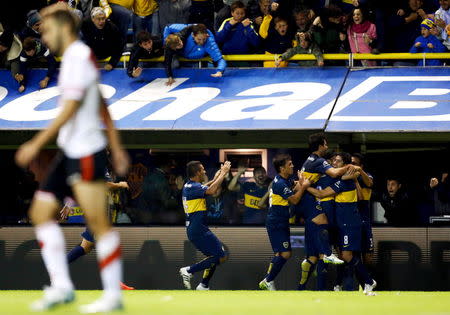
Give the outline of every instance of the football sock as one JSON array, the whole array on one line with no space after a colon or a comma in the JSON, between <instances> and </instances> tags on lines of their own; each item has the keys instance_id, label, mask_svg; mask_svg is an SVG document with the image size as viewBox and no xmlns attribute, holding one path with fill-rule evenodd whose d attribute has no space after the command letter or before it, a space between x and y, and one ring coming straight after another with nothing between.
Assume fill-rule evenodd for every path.
<instances>
[{"instance_id":1,"label":"football sock","mask_svg":"<svg viewBox=\"0 0 450 315\"><path fill-rule=\"evenodd\" d=\"M85 252L83 247L79 245L75 247L67 254L67 259L69 264L76 260L80 257L85 255Z\"/></svg>"},{"instance_id":2,"label":"football sock","mask_svg":"<svg viewBox=\"0 0 450 315\"><path fill-rule=\"evenodd\" d=\"M300 290L304 290L308 281L310 276L314 270L315 264L314 264L308 259L306 259L302 261L301 266L301 277L298 289Z\"/></svg>"},{"instance_id":3,"label":"football sock","mask_svg":"<svg viewBox=\"0 0 450 315\"><path fill-rule=\"evenodd\" d=\"M268 274L266 277L266 279L268 282L273 281L278 274L279 273L286 262L287 260L280 255L281 256L274 256L269 267Z\"/></svg>"},{"instance_id":4,"label":"football sock","mask_svg":"<svg viewBox=\"0 0 450 315\"><path fill-rule=\"evenodd\" d=\"M332 252L329 239L328 224L318 225L318 237L320 244L320 253L329 256L333 253Z\"/></svg>"},{"instance_id":5,"label":"football sock","mask_svg":"<svg viewBox=\"0 0 450 315\"><path fill-rule=\"evenodd\" d=\"M342 286L343 284L344 274L347 268L346 267L347 264L343 264L339 265L336 265L336 275L337 273L336 280L336 285Z\"/></svg>"},{"instance_id":6,"label":"football sock","mask_svg":"<svg viewBox=\"0 0 450 315\"><path fill-rule=\"evenodd\" d=\"M98 239L96 249L97 247L97 258L99 266L102 283L105 295L109 295L115 298L121 298L122 293L121 292L120 282L122 281L122 263L121 256L120 237L118 233L114 231L109 231L100 238Z\"/></svg>"},{"instance_id":7,"label":"football sock","mask_svg":"<svg viewBox=\"0 0 450 315\"><path fill-rule=\"evenodd\" d=\"M209 287L209 282L213 275L216 269L216 265L214 264L209 268L204 270L203 277L201 282L205 287Z\"/></svg>"},{"instance_id":8,"label":"football sock","mask_svg":"<svg viewBox=\"0 0 450 315\"><path fill-rule=\"evenodd\" d=\"M211 256L204 259L198 263L191 266L190 267L188 271L190 273L194 273L208 269L215 265L219 264L219 257L215 256Z\"/></svg>"},{"instance_id":9,"label":"football sock","mask_svg":"<svg viewBox=\"0 0 450 315\"><path fill-rule=\"evenodd\" d=\"M361 283L368 284L372 284L372 279L371 279L367 270L364 265L361 261L359 257L355 256L353 256L353 257L349 263L349 265L354 267L355 272L359 282Z\"/></svg>"},{"instance_id":10,"label":"football sock","mask_svg":"<svg viewBox=\"0 0 450 315\"><path fill-rule=\"evenodd\" d=\"M65 254L65 238L59 225L55 222L46 222L35 227L36 236L40 247L43 260L50 277L51 285L56 288L65 289L73 289L73 285L69 274L67 258Z\"/></svg>"},{"instance_id":11,"label":"football sock","mask_svg":"<svg viewBox=\"0 0 450 315\"><path fill-rule=\"evenodd\" d=\"M327 267L325 263L322 259L320 259L317 264L317 289L318 291L322 291L326 290L327 278Z\"/></svg>"}]
</instances>

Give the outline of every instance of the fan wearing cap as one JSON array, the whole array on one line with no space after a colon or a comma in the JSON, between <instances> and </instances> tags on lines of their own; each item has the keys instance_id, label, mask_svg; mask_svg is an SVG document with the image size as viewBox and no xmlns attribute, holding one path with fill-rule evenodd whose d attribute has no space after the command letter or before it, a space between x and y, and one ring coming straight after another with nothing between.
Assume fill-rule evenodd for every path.
<instances>
[{"instance_id":1,"label":"fan wearing cap","mask_svg":"<svg viewBox=\"0 0 450 315\"><path fill-rule=\"evenodd\" d=\"M422 21L421 26L421 35L415 39L414 45L410 48L410 53L435 53L446 52L446 48L433 34L436 30L436 25L433 19L427 18ZM439 66L443 63L439 60L427 60L426 63L427 66ZM418 66L423 66L423 59L418 62Z\"/></svg>"},{"instance_id":2,"label":"fan wearing cap","mask_svg":"<svg viewBox=\"0 0 450 315\"><path fill-rule=\"evenodd\" d=\"M26 25L21 31L18 35L19 35L21 41L24 41L25 38L30 37L40 39L41 37L41 32L42 18L38 11L36 10L32 10L28 12L27 16Z\"/></svg>"},{"instance_id":3,"label":"fan wearing cap","mask_svg":"<svg viewBox=\"0 0 450 315\"><path fill-rule=\"evenodd\" d=\"M100 7L94 7L91 11L90 19L87 19L83 21L81 29L84 42L92 49L97 59L103 59L111 57L104 67L105 70L110 71L116 66L120 59L123 47L123 43L121 35L117 27L111 21L107 19L105 11Z\"/></svg>"}]
</instances>

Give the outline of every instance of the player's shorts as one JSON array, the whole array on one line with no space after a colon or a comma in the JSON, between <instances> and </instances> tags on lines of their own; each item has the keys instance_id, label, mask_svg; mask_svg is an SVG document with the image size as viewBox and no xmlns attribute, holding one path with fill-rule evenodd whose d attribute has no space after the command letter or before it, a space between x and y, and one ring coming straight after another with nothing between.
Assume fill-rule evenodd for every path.
<instances>
[{"instance_id":1,"label":"player's shorts","mask_svg":"<svg viewBox=\"0 0 450 315\"><path fill-rule=\"evenodd\" d=\"M274 226L266 225L266 227L271 245L274 253L286 252L291 251L290 234L290 230L288 225L282 225Z\"/></svg>"},{"instance_id":2,"label":"player's shorts","mask_svg":"<svg viewBox=\"0 0 450 315\"><path fill-rule=\"evenodd\" d=\"M95 239L93 235L87 227L83 233L81 233L81 236L85 239L90 242L95 243Z\"/></svg>"},{"instance_id":3,"label":"player's shorts","mask_svg":"<svg viewBox=\"0 0 450 315\"><path fill-rule=\"evenodd\" d=\"M40 192L53 194L62 204L65 197L73 196L71 186L78 181L88 181L105 180L105 171L107 163L107 158L106 151L102 150L94 154L83 157L79 159L73 159L66 157L62 151L60 151L52 162L48 176L39 189Z\"/></svg>"},{"instance_id":4,"label":"player's shorts","mask_svg":"<svg viewBox=\"0 0 450 315\"><path fill-rule=\"evenodd\" d=\"M342 251L360 251L361 249L361 226L339 226L339 232L340 242L339 246Z\"/></svg>"},{"instance_id":5,"label":"player's shorts","mask_svg":"<svg viewBox=\"0 0 450 315\"><path fill-rule=\"evenodd\" d=\"M371 224L367 223L363 223L362 226L362 231L361 237L362 235L361 246L361 252L364 253L372 253L374 250L374 246L372 229Z\"/></svg>"},{"instance_id":6,"label":"player's shorts","mask_svg":"<svg viewBox=\"0 0 450 315\"><path fill-rule=\"evenodd\" d=\"M314 256L318 257L321 254L325 254L329 255L331 250L329 244L326 240L321 233L328 233L327 225L318 225L310 221L305 223L305 249L307 257Z\"/></svg>"},{"instance_id":7,"label":"player's shorts","mask_svg":"<svg viewBox=\"0 0 450 315\"><path fill-rule=\"evenodd\" d=\"M201 236L197 235L192 235L192 236L188 233L189 240L193 243L196 248L206 256L213 256L221 258L227 255L223 245L217 237L210 231L208 231Z\"/></svg>"}]
</instances>

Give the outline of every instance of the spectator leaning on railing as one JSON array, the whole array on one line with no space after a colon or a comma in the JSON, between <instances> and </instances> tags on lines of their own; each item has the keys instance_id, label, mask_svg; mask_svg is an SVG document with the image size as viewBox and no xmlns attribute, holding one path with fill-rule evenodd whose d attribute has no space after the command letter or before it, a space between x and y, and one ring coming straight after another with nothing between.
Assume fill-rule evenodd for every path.
<instances>
[{"instance_id":1,"label":"spectator leaning on railing","mask_svg":"<svg viewBox=\"0 0 450 315\"><path fill-rule=\"evenodd\" d=\"M173 24L166 27L164 30L165 65L166 71L168 78L167 85L170 85L175 82L172 69L172 62L175 55L180 55L188 59L200 59L208 55L210 56L213 61L218 64L216 73L210 75L213 77L221 77L227 65L215 41L212 33L202 24L187 25L183 24Z\"/></svg>"},{"instance_id":2,"label":"spectator leaning on railing","mask_svg":"<svg viewBox=\"0 0 450 315\"><path fill-rule=\"evenodd\" d=\"M93 52L98 59L104 59L108 57L112 57L110 59L104 67L105 70L110 71L116 66L120 59L122 53L123 43L120 33L116 26L111 21L106 19L106 15L104 11L101 7L94 7L91 12L91 18L83 21L81 30L82 30L83 39Z\"/></svg>"},{"instance_id":3,"label":"spectator leaning on railing","mask_svg":"<svg viewBox=\"0 0 450 315\"><path fill-rule=\"evenodd\" d=\"M224 21L215 36L217 43L221 46L223 54L248 54L255 51L260 42L260 38L253 28L252 23L246 16L246 11L244 3L240 1L234 1L231 6L231 11L232 17L225 20Z\"/></svg>"},{"instance_id":4,"label":"spectator leaning on railing","mask_svg":"<svg viewBox=\"0 0 450 315\"><path fill-rule=\"evenodd\" d=\"M135 78L140 76L142 72L142 68L139 64L139 59L147 59L162 56L164 52L163 49L162 40L156 36L152 36L148 31L142 31L137 34L137 41L132 49L130 59L128 64L127 71L128 76Z\"/></svg>"},{"instance_id":5,"label":"spectator leaning on railing","mask_svg":"<svg viewBox=\"0 0 450 315\"><path fill-rule=\"evenodd\" d=\"M31 10L29 13L28 11L26 25L18 35L22 41L26 38L28 37L41 38L41 27L42 23L41 21L41 17L37 10Z\"/></svg>"},{"instance_id":6,"label":"spectator leaning on railing","mask_svg":"<svg viewBox=\"0 0 450 315\"><path fill-rule=\"evenodd\" d=\"M270 19L265 19L261 25L259 34L264 40L263 44L264 48L266 54L281 54L285 52L292 47L292 37L288 31L288 23L286 19L279 17L275 17L272 28ZM264 67L274 67L276 62L269 61L264 61ZM282 62L278 65L282 67L287 67L287 62Z\"/></svg>"},{"instance_id":7,"label":"spectator leaning on railing","mask_svg":"<svg viewBox=\"0 0 450 315\"><path fill-rule=\"evenodd\" d=\"M434 22L431 18L426 18L421 24L421 36L417 37L413 45L410 50L411 53L436 53L445 52L447 51L446 47L431 33L433 32L437 33L436 26ZM426 61L426 65L433 66L438 66L442 65L442 61L436 60L431 59ZM419 60L418 65L423 67L423 60Z\"/></svg>"},{"instance_id":8,"label":"spectator leaning on railing","mask_svg":"<svg viewBox=\"0 0 450 315\"><path fill-rule=\"evenodd\" d=\"M12 77L15 78L18 73L20 68L19 59L22 49L22 44L19 38L15 35L10 30L4 29L2 24L0 21L0 67L2 67L10 69Z\"/></svg>"},{"instance_id":9,"label":"spectator leaning on railing","mask_svg":"<svg viewBox=\"0 0 450 315\"><path fill-rule=\"evenodd\" d=\"M45 59L47 64L47 72L44 78L39 82L39 86L41 89L46 88L50 80L56 72L56 61L53 56L50 52L47 47L45 47L39 39L31 37L26 37L23 43L23 49L20 56L20 68L19 72L15 77L18 82L20 86L18 91L21 93L25 90L27 82L29 65L32 63L36 63Z\"/></svg>"}]
</instances>

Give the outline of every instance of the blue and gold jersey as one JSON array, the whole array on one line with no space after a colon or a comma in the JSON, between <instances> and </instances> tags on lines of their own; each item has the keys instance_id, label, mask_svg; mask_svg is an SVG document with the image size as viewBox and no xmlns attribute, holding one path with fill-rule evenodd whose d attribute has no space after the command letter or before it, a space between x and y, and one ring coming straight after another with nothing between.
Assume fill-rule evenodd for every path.
<instances>
[{"instance_id":1,"label":"blue and gold jersey","mask_svg":"<svg viewBox=\"0 0 450 315\"><path fill-rule=\"evenodd\" d=\"M336 193L335 198L336 220L338 226L345 226L349 227L356 226L361 226L361 218L358 211L358 202L356 186L355 181L351 180L338 180L337 182L330 186Z\"/></svg>"},{"instance_id":2,"label":"blue and gold jersey","mask_svg":"<svg viewBox=\"0 0 450 315\"><path fill-rule=\"evenodd\" d=\"M370 201L372 193L372 188L365 185L365 184L361 176L358 176L358 181L360 185L361 186L363 199L358 201L358 206L360 215L363 222L364 223L368 223L369 225L371 221L370 206ZM370 177L369 178L373 179L372 175L368 173L366 174Z\"/></svg>"},{"instance_id":3,"label":"blue and gold jersey","mask_svg":"<svg viewBox=\"0 0 450 315\"><path fill-rule=\"evenodd\" d=\"M241 191L243 195L244 199L244 204L246 208L247 211L255 211L255 210L259 211L263 210L258 207L258 204L262 198L266 193L268 189L267 185L262 187L258 186L255 182L246 182L242 184L241 185Z\"/></svg>"},{"instance_id":4,"label":"blue and gold jersey","mask_svg":"<svg viewBox=\"0 0 450 315\"><path fill-rule=\"evenodd\" d=\"M273 181L272 187L269 194L269 210L268 214L267 219L268 224L273 223L284 223L288 224L289 222L290 213L289 209L290 207L288 199L290 196L295 195L291 188L292 186L292 181L286 179L279 175L277 175Z\"/></svg>"},{"instance_id":5,"label":"blue and gold jersey","mask_svg":"<svg viewBox=\"0 0 450 315\"><path fill-rule=\"evenodd\" d=\"M322 158L315 154L311 154L303 164L301 170L304 177L308 179L311 183L311 187L316 188L318 182L322 176L326 174L326 171L332 167L324 158ZM311 220L318 215L322 213L322 207L318 203L315 197L311 194L306 191L297 207L298 210L296 212L301 214L306 220Z\"/></svg>"},{"instance_id":6,"label":"blue and gold jersey","mask_svg":"<svg viewBox=\"0 0 450 315\"><path fill-rule=\"evenodd\" d=\"M200 183L193 181L189 180L184 186L182 192L182 198L184 210L188 217L191 214L198 212L206 211L207 209L205 195L205 193L208 188Z\"/></svg>"}]
</instances>

